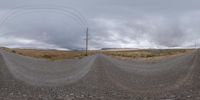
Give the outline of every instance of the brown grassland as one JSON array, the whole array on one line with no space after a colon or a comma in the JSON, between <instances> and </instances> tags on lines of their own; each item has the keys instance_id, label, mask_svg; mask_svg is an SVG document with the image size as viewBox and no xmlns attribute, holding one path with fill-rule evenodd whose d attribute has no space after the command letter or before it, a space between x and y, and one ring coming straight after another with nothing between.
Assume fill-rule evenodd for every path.
<instances>
[{"instance_id":1,"label":"brown grassland","mask_svg":"<svg viewBox=\"0 0 200 100\"><path fill-rule=\"evenodd\" d=\"M130 59L141 58L158 58L171 56L185 54L190 52L194 50L192 49L162 49L164 50L158 49L142 49L140 50L121 51L89 51L88 55L92 55L96 54L101 53L111 56L117 57L120 58ZM41 58L51 60L56 60L71 59L75 59L73 58L79 59L86 56L85 53L85 51L69 51L51 50L45 50L29 49L7 48L0 48L9 52L10 52L25 56L33 57L37 58Z\"/></svg>"},{"instance_id":2,"label":"brown grassland","mask_svg":"<svg viewBox=\"0 0 200 100\"><path fill-rule=\"evenodd\" d=\"M75 59L73 58L79 59L85 56L86 56L84 51L69 51L53 50L44 50L30 49L26 49L10 48L3 48L3 50L13 53L21 55L26 56L37 58L42 58L50 60L56 60L71 59ZM93 53L89 53L90 56Z\"/></svg>"},{"instance_id":3,"label":"brown grassland","mask_svg":"<svg viewBox=\"0 0 200 100\"><path fill-rule=\"evenodd\" d=\"M181 55L183 55L191 52L195 50L193 49L141 49L139 50L123 51L108 51L104 52L104 54L112 56L117 58L126 59L144 59L151 60L156 59L154 60L159 59L169 57Z\"/></svg>"}]
</instances>

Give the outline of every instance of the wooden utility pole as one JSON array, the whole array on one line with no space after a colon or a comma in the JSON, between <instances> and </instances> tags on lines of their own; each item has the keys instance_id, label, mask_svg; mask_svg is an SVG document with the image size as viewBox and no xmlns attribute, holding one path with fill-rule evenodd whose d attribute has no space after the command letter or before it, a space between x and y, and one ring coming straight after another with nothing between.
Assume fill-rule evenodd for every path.
<instances>
[{"instance_id":1,"label":"wooden utility pole","mask_svg":"<svg viewBox=\"0 0 200 100\"><path fill-rule=\"evenodd\" d=\"M195 39L195 49L197 49L197 41Z\"/></svg>"},{"instance_id":2,"label":"wooden utility pole","mask_svg":"<svg viewBox=\"0 0 200 100\"><path fill-rule=\"evenodd\" d=\"M88 35L89 29L87 27L86 32L86 56L88 56Z\"/></svg>"}]
</instances>

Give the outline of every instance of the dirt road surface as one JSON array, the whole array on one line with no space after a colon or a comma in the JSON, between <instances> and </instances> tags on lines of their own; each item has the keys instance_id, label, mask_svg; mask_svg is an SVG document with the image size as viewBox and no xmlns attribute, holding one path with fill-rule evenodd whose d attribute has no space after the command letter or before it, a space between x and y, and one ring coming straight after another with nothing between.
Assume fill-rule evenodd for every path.
<instances>
[{"instance_id":1,"label":"dirt road surface","mask_svg":"<svg viewBox=\"0 0 200 100\"><path fill-rule=\"evenodd\" d=\"M22 56L16 54L10 53L4 51L0 51L0 100L200 100L200 51L198 50L189 54L179 56L168 59L164 59L157 62L151 62L125 61L117 59L101 54L87 57L80 59L71 59L60 61L50 61L42 59L39 59Z\"/></svg>"}]
</instances>

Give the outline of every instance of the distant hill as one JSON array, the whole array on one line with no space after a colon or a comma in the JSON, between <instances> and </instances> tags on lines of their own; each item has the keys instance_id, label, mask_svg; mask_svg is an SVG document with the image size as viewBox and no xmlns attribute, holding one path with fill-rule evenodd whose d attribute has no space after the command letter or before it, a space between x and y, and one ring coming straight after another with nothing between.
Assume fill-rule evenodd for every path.
<instances>
[{"instance_id":1,"label":"distant hill","mask_svg":"<svg viewBox=\"0 0 200 100\"><path fill-rule=\"evenodd\" d=\"M134 50L138 50L138 48L103 48L100 50L107 51L127 51Z\"/></svg>"}]
</instances>

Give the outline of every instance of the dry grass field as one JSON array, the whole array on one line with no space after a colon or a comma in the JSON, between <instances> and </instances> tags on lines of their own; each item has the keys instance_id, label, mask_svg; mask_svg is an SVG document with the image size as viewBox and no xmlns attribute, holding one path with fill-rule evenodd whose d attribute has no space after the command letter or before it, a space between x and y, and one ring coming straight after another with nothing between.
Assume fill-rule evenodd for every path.
<instances>
[{"instance_id":1,"label":"dry grass field","mask_svg":"<svg viewBox=\"0 0 200 100\"><path fill-rule=\"evenodd\" d=\"M13 49L9 48L2 48L5 50L9 52L15 53L20 55L32 57L38 58L42 58L50 60L57 60L68 59L72 59L76 58L77 59L81 58L85 56L85 52L83 51L68 51L52 50L44 50L28 49L20 49L14 48L16 49L11 48Z\"/></svg>"},{"instance_id":2,"label":"dry grass field","mask_svg":"<svg viewBox=\"0 0 200 100\"><path fill-rule=\"evenodd\" d=\"M175 56L184 54L189 53L194 50L192 49L142 49L144 50L139 50L123 51L105 51L104 54L120 58L128 59L143 58L160 58L164 57Z\"/></svg>"},{"instance_id":3,"label":"dry grass field","mask_svg":"<svg viewBox=\"0 0 200 100\"><path fill-rule=\"evenodd\" d=\"M120 58L128 59L143 58L157 58L180 55L183 54L193 51L193 49L161 49L163 50L157 49L140 49L142 50L138 50L122 51L89 51L89 53L87 54L91 55L101 53L111 56L117 57ZM15 53L20 55L33 57L38 58L42 58L52 60L72 59L76 58L77 59L81 59L79 58L85 57L85 51L69 51L51 50L45 50L27 49L20 49L14 48L16 49L6 48L0 48L10 52Z\"/></svg>"}]
</instances>

